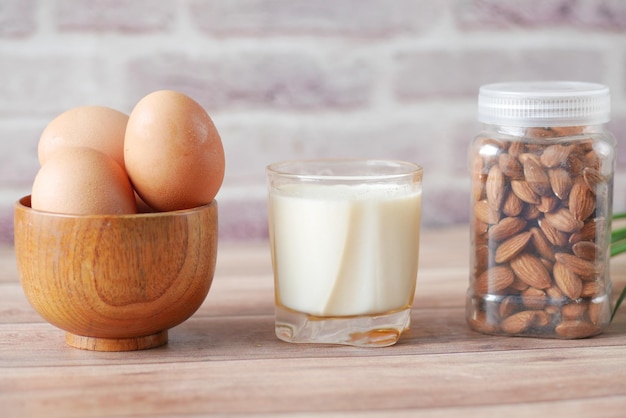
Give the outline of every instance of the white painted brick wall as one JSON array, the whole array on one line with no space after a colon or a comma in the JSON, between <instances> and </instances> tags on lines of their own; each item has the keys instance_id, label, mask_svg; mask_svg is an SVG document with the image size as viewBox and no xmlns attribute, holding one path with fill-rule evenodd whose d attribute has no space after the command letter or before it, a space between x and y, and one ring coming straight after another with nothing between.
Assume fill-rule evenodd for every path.
<instances>
[{"instance_id":1,"label":"white painted brick wall","mask_svg":"<svg viewBox=\"0 0 626 418\"><path fill-rule=\"evenodd\" d=\"M425 166L423 223L427 227L468 221L469 197L465 150L480 125L476 122L476 93L481 84L505 80L562 79L603 82L612 89L614 121L609 126L622 143L626 138L626 1L616 0L315 0L0 0L0 241L12 241L12 205L21 195L28 194L38 166L35 150L40 132L54 116L72 107L89 104L107 105L126 112L145 94L161 88L177 89L194 97L210 112L222 136L227 156L227 174L219 196L221 238L226 239L264 239L267 233L265 203L265 165L282 159L343 156L398 158L417 162ZM619 151L615 209L626 210L626 149Z\"/></svg>"}]
</instances>

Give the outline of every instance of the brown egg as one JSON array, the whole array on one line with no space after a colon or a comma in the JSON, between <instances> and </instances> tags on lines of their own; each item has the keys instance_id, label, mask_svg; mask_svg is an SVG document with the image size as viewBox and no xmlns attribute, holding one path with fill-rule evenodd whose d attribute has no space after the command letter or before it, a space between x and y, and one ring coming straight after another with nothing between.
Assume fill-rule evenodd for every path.
<instances>
[{"instance_id":1,"label":"brown egg","mask_svg":"<svg viewBox=\"0 0 626 418\"><path fill-rule=\"evenodd\" d=\"M167 211L191 208L209 203L213 200L220 188L224 177L225 161L224 152L220 136L207 112L194 100L179 92L164 90L151 93L138 102L130 114L125 136L124 154L127 172L137 193L151 207L159 211Z\"/></svg>"},{"instance_id":2,"label":"brown egg","mask_svg":"<svg viewBox=\"0 0 626 418\"><path fill-rule=\"evenodd\" d=\"M50 212L80 215L107 214L127 214L136 213L135 195L129 180L124 170L110 157L98 151L84 147L69 147L58 151L42 166L35 178L32 190L31 205L33 209Z\"/></svg>"},{"instance_id":3,"label":"brown egg","mask_svg":"<svg viewBox=\"0 0 626 418\"><path fill-rule=\"evenodd\" d=\"M141 198L136 192L134 192L135 196L135 199L136 203L137 213L153 213L156 211L155 210L145 203Z\"/></svg>"},{"instance_id":4,"label":"brown egg","mask_svg":"<svg viewBox=\"0 0 626 418\"><path fill-rule=\"evenodd\" d=\"M113 109L101 106L84 106L71 109L61 114L51 121L43 131L39 141L38 152L39 161L43 166L58 149L80 146L92 148L109 155L124 169L124 137L128 115Z\"/></svg>"}]
</instances>

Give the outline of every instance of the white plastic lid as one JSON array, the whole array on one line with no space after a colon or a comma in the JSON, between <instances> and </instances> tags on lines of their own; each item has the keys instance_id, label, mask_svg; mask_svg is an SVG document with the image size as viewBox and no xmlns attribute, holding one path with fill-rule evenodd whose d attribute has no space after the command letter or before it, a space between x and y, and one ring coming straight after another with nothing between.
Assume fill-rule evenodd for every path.
<instances>
[{"instance_id":1,"label":"white plastic lid","mask_svg":"<svg viewBox=\"0 0 626 418\"><path fill-rule=\"evenodd\" d=\"M482 86L479 91L479 122L507 126L532 127L565 126L597 125L610 121L610 95L609 88L601 84L581 82L554 81L544 82L516 82L491 84Z\"/></svg>"}]
</instances>

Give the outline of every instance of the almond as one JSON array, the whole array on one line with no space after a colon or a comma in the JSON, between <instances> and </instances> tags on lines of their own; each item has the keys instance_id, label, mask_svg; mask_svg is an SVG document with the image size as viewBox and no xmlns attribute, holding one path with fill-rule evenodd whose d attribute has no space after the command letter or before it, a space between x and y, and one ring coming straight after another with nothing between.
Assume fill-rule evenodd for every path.
<instances>
[{"instance_id":1,"label":"almond","mask_svg":"<svg viewBox=\"0 0 626 418\"><path fill-rule=\"evenodd\" d=\"M601 325L608 324L610 321L611 312L610 303L602 301L598 303L591 301L589 304L589 318L593 324L597 325Z\"/></svg>"},{"instance_id":2,"label":"almond","mask_svg":"<svg viewBox=\"0 0 626 418\"><path fill-rule=\"evenodd\" d=\"M550 275L541 261L536 257L527 253L523 253L511 260L510 265L517 277L524 281L532 287L539 289L545 289L550 287L551 283L551 279Z\"/></svg>"},{"instance_id":3,"label":"almond","mask_svg":"<svg viewBox=\"0 0 626 418\"><path fill-rule=\"evenodd\" d=\"M553 138L557 136L557 135L551 128L541 127L531 127L526 129L525 136L529 137L530 138Z\"/></svg>"},{"instance_id":4,"label":"almond","mask_svg":"<svg viewBox=\"0 0 626 418\"><path fill-rule=\"evenodd\" d=\"M518 217L506 217L501 220L498 224L492 226L488 231L490 239L496 241L501 241L505 239L509 238L521 231L525 228L527 222L523 219Z\"/></svg>"},{"instance_id":5,"label":"almond","mask_svg":"<svg viewBox=\"0 0 626 418\"><path fill-rule=\"evenodd\" d=\"M554 263L550 260L543 258L539 257L540 260L548 272L552 271Z\"/></svg>"},{"instance_id":6,"label":"almond","mask_svg":"<svg viewBox=\"0 0 626 418\"><path fill-rule=\"evenodd\" d=\"M539 225L541 230L544 234L547 240L553 245L559 247L565 247L568 243L568 236L564 233L551 226L545 219L539 220Z\"/></svg>"},{"instance_id":7,"label":"almond","mask_svg":"<svg viewBox=\"0 0 626 418\"><path fill-rule=\"evenodd\" d=\"M584 163L586 167L589 167L597 170L600 166L600 159L596 152L592 149L584 155L583 160Z\"/></svg>"},{"instance_id":8,"label":"almond","mask_svg":"<svg viewBox=\"0 0 626 418\"><path fill-rule=\"evenodd\" d=\"M481 274L476 280L474 287L476 293L483 294L498 293L507 288L511 284L512 284L515 278L513 271L508 266L494 266Z\"/></svg>"},{"instance_id":9,"label":"almond","mask_svg":"<svg viewBox=\"0 0 626 418\"><path fill-rule=\"evenodd\" d=\"M486 191L487 201L491 209L495 211L499 211L502 205L505 195L505 179L503 173L498 165L495 165L490 168L486 183Z\"/></svg>"},{"instance_id":10,"label":"almond","mask_svg":"<svg viewBox=\"0 0 626 418\"><path fill-rule=\"evenodd\" d=\"M570 192L569 199L569 210L576 220L583 221L592 215L596 207L596 201L594 193L592 192L584 181L579 181L574 183Z\"/></svg>"},{"instance_id":11,"label":"almond","mask_svg":"<svg viewBox=\"0 0 626 418\"><path fill-rule=\"evenodd\" d=\"M541 200L540 204L536 205L537 210L544 213L548 212L552 212L559 204L559 199L555 196L541 196Z\"/></svg>"},{"instance_id":12,"label":"almond","mask_svg":"<svg viewBox=\"0 0 626 418\"><path fill-rule=\"evenodd\" d=\"M548 171L548 175L551 187L553 192L555 196L562 200L568 198L573 183L570 176L566 170L562 168L555 168Z\"/></svg>"},{"instance_id":13,"label":"almond","mask_svg":"<svg viewBox=\"0 0 626 418\"><path fill-rule=\"evenodd\" d=\"M555 135L556 136L570 136L579 135L583 133L584 131L584 127L582 126L564 126L562 127L552 127L550 128Z\"/></svg>"},{"instance_id":14,"label":"almond","mask_svg":"<svg viewBox=\"0 0 626 418\"><path fill-rule=\"evenodd\" d=\"M554 264L553 273L555 282L565 295L571 299L574 300L579 298L582 292L582 280L573 272L563 264L558 262Z\"/></svg>"},{"instance_id":15,"label":"almond","mask_svg":"<svg viewBox=\"0 0 626 418\"><path fill-rule=\"evenodd\" d=\"M524 176L527 183L534 192L541 196L548 196L552 194L552 189L548 175L539 162L538 157L533 154L524 154L519 158L522 163ZM522 159L525 155L527 158Z\"/></svg>"},{"instance_id":16,"label":"almond","mask_svg":"<svg viewBox=\"0 0 626 418\"><path fill-rule=\"evenodd\" d=\"M496 263L502 263L507 262L522 252L526 247L531 237L531 232L523 232L525 233L520 233L508 239L500 244L496 250L495 255L495 259Z\"/></svg>"},{"instance_id":17,"label":"almond","mask_svg":"<svg viewBox=\"0 0 626 418\"><path fill-rule=\"evenodd\" d=\"M475 217L474 220L474 233L478 235L482 235L488 232L489 228L489 224L486 223Z\"/></svg>"},{"instance_id":18,"label":"almond","mask_svg":"<svg viewBox=\"0 0 626 418\"><path fill-rule=\"evenodd\" d=\"M546 295L548 296L552 303L561 303L564 298L563 292L557 287L559 286L552 286L547 289L546 290Z\"/></svg>"},{"instance_id":19,"label":"almond","mask_svg":"<svg viewBox=\"0 0 626 418\"><path fill-rule=\"evenodd\" d=\"M601 295L605 290L604 286L601 281L591 281L583 282L583 288L581 293L581 297L585 298L589 298L593 299Z\"/></svg>"},{"instance_id":20,"label":"almond","mask_svg":"<svg viewBox=\"0 0 626 418\"><path fill-rule=\"evenodd\" d=\"M587 310L587 303L583 302L574 302L564 305L561 309L561 314L564 320L575 320L583 318Z\"/></svg>"},{"instance_id":21,"label":"almond","mask_svg":"<svg viewBox=\"0 0 626 418\"><path fill-rule=\"evenodd\" d=\"M481 176L473 181L472 184L471 192L474 199L476 201L482 200L485 196L485 185L486 175L485 177L484 175L485 179L481 179L482 175Z\"/></svg>"},{"instance_id":22,"label":"almond","mask_svg":"<svg viewBox=\"0 0 626 418\"><path fill-rule=\"evenodd\" d=\"M544 291L533 287L529 287L521 293L522 302L524 306L530 309L543 309L547 302L547 297Z\"/></svg>"},{"instance_id":23,"label":"almond","mask_svg":"<svg viewBox=\"0 0 626 418\"><path fill-rule=\"evenodd\" d=\"M534 325L538 327L545 327L549 325L552 321L551 315L546 311L542 310L535 311Z\"/></svg>"},{"instance_id":24,"label":"almond","mask_svg":"<svg viewBox=\"0 0 626 418\"><path fill-rule=\"evenodd\" d=\"M542 257L549 260L555 260L554 255L554 251L548 240L544 234L540 229L536 227L531 227L530 231L532 235L531 242L538 254Z\"/></svg>"},{"instance_id":25,"label":"almond","mask_svg":"<svg viewBox=\"0 0 626 418\"><path fill-rule=\"evenodd\" d=\"M574 216L569 210L563 208L553 212L545 214L545 220L554 228L559 231L570 233L582 228L584 224L582 220L577 220ZM570 195L570 201L571 199L571 193Z\"/></svg>"},{"instance_id":26,"label":"almond","mask_svg":"<svg viewBox=\"0 0 626 418\"><path fill-rule=\"evenodd\" d=\"M490 263L490 255L491 253L488 244L480 244L475 246L476 248L474 261L475 275L479 275L487 269Z\"/></svg>"},{"instance_id":27,"label":"almond","mask_svg":"<svg viewBox=\"0 0 626 418\"><path fill-rule=\"evenodd\" d=\"M494 211L489 205L486 200L482 200L476 202L474 206L474 214L476 218L485 223L490 224L495 224L499 222L500 216L498 211Z\"/></svg>"},{"instance_id":28,"label":"almond","mask_svg":"<svg viewBox=\"0 0 626 418\"><path fill-rule=\"evenodd\" d=\"M477 245L488 245L489 241L488 237L486 233L481 234L478 233L474 235L474 244ZM480 221L476 221L477 224L482 225L484 224Z\"/></svg>"},{"instance_id":29,"label":"almond","mask_svg":"<svg viewBox=\"0 0 626 418\"><path fill-rule=\"evenodd\" d=\"M573 245L576 243L581 241L581 232L579 231L575 231L570 235L568 239L568 243L571 245Z\"/></svg>"},{"instance_id":30,"label":"almond","mask_svg":"<svg viewBox=\"0 0 626 418\"><path fill-rule=\"evenodd\" d=\"M577 141L576 143L576 147L580 150L580 152L584 154L594 150L594 140L590 138L581 141Z\"/></svg>"},{"instance_id":31,"label":"almond","mask_svg":"<svg viewBox=\"0 0 626 418\"><path fill-rule=\"evenodd\" d=\"M591 191L595 193L596 190L599 185L604 184L606 180L604 178L599 171L595 169L590 167L585 167L582 174L584 181Z\"/></svg>"},{"instance_id":32,"label":"almond","mask_svg":"<svg viewBox=\"0 0 626 418\"><path fill-rule=\"evenodd\" d=\"M542 216L542 212L538 210L536 205L527 204L526 203L521 215L524 219L529 220L534 220L538 219Z\"/></svg>"},{"instance_id":33,"label":"almond","mask_svg":"<svg viewBox=\"0 0 626 418\"><path fill-rule=\"evenodd\" d=\"M597 257L599 250L598 246L594 242L588 241L578 241L572 245L572 250L575 255L585 260L591 261L595 261Z\"/></svg>"},{"instance_id":34,"label":"almond","mask_svg":"<svg viewBox=\"0 0 626 418\"><path fill-rule=\"evenodd\" d=\"M545 149L540 158L541 163L546 167L553 168L564 164L569 156L571 149L569 146L565 146L560 144L556 144L549 146Z\"/></svg>"},{"instance_id":35,"label":"almond","mask_svg":"<svg viewBox=\"0 0 626 418\"><path fill-rule=\"evenodd\" d=\"M566 253L556 253L555 258L557 262L563 264L567 269L576 274L582 279L586 281L594 280L599 273L601 269L597 268L595 263L581 258L575 255Z\"/></svg>"},{"instance_id":36,"label":"almond","mask_svg":"<svg viewBox=\"0 0 626 418\"><path fill-rule=\"evenodd\" d=\"M529 185L526 181L520 180L511 180L511 188L513 192L517 197L523 201L534 205L540 203L540 197Z\"/></svg>"},{"instance_id":37,"label":"almond","mask_svg":"<svg viewBox=\"0 0 626 418\"><path fill-rule=\"evenodd\" d=\"M507 153L514 157L518 157L524 153L525 153L526 145L524 142L511 142Z\"/></svg>"},{"instance_id":38,"label":"almond","mask_svg":"<svg viewBox=\"0 0 626 418\"><path fill-rule=\"evenodd\" d=\"M501 324L501 328L505 333L510 334L518 334L522 332L527 330L533 323L535 318L535 313L532 311L521 311L510 316L504 319Z\"/></svg>"},{"instance_id":39,"label":"almond","mask_svg":"<svg viewBox=\"0 0 626 418\"><path fill-rule=\"evenodd\" d=\"M529 288L529 285L517 277L515 277L515 279L513 283L509 286L509 288L515 291L521 292Z\"/></svg>"},{"instance_id":40,"label":"almond","mask_svg":"<svg viewBox=\"0 0 626 418\"><path fill-rule=\"evenodd\" d=\"M585 164L580 157L574 155L570 155L567 162L566 166L569 172L570 176L575 177L580 176L585 168Z\"/></svg>"},{"instance_id":41,"label":"almond","mask_svg":"<svg viewBox=\"0 0 626 418\"><path fill-rule=\"evenodd\" d=\"M496 322L488 318L485 312L481 311L476 311L478 312L474 312L473 316L467 318L467 322L470 327L475 330L483 333L490 334L496 333L498 331L498 327Z\"/></svg>"},{"instance_id":42,"label":"almond","mask_svg":"<svg viewBox=\"0 0 626 418\"><path fill-rule=\"evenodd\" d=\"M512 155L507 153L502 153L499 157L498 163L502 171L502 173L508 177L516 179L521 179L523 175L523 171L521 163Z\"/></svg>"},{"instance_id":43,"label":"almond","mask_svg":"<svg viewBox=\"0 0 626 418\"><path fill-rule=\"evenodd\" d=\"M605 222L604 218L597 218L593 219L589 219L584 221L584 225L580 232L580 241L595 241L596 239L597 231L602 231L604 228Z\"/></svg>"},{"instance_id":44,"label":"almond","mask_svg":"<svg viewBox=\"0 0 626 418\"><path fill-rule=\"evenodd\" d=\"M475 201L481 200L484 198L485 184L487 175L484 171L485 167L484 159L479 155L472 158L471 165L473 178L472 185L472 195Z\"/></svg>"},{"instance_id":45,"label":"almond","mask_svg":"<svg viewBox=\"0 0 626 418\"><path fill-rule=\"evenodd\" d=\"M524 206L524 203L513 192L509 190L506 194L503 204L502 211L503 214L510 217L514 217L521 214Z\"/></svg>"},{"instance_id":46,"label":"almond","mask_svg":"<svg viewBox=\"0 0 626 418\"><path fill-rule=\"evenodd\" d=\"M587 321L575 320L566 320L563 321L555 327L555 332L560 336L566 338L583 338L591 336L600 333L601 329Z\"/></svg>"},{"instance_id":47,"label":"almond","mask_svg":"<svg viewBox=\"0 0 626 418\"><path fill-rule=\"evenodd\" d=\"M556 305L550 304L551 305L547 305L545 309L543 310L552 316L559 314L560 310L560 307Z\"/></svg>"},{"instance_id":48,"label":"almond","mask_svg":"<svg viewBox=\"0 0 626 418\"><path fill-rule=\"evenodd\" d=\"M500 317L504 318L509 316L517 311L518 305L513 296L507 296L501 302L499 307L499 311Z\"/></svg>"}]
</instances>

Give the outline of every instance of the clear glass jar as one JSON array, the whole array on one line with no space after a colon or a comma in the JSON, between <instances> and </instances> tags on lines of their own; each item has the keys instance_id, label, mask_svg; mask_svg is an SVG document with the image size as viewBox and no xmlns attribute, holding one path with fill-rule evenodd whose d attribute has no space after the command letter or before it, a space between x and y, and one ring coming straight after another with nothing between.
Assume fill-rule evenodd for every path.
<instances>
[{"instance_id":1,"label":"clear glass jar","mask_svg":"<svg viewBox=\"0 0 626 418\"><path fill-rule=\"evenodd\" d=\"M466 304L466 319L472 329L486 334L558 338L581 338L599 334L609 324L611 311L611 284L609 274L610 240L615 152L615 139L604 127L610 116L609 88L598 84L571 82L534 82L530 83L500 83L481 87L479 95L479 119L484 126L470 146L469 155L472 188L470 227L471 233L470 280Z\"/></svg>"}]
</instances>

